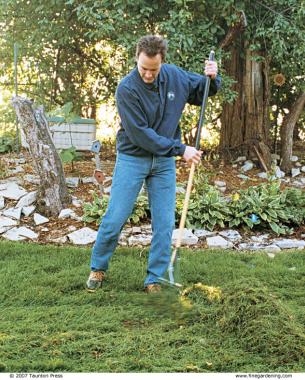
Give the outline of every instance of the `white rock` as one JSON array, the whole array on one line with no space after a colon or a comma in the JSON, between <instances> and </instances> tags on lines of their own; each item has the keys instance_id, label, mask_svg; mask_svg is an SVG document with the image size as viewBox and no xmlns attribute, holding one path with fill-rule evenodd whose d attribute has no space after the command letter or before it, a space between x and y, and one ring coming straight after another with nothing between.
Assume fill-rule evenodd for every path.
<instances>
[{"instance_id":1,"label":"white rock","mask_svg":"<svg viewBox=\"0 0 305 380\"><path fill-rule=\"evenodd\" d=\"M209 248L221 248L225 249L234 247L233 246L233 243L227 240L220 236L214 236L212 237L207 237L206 241Z\"/></svg>"},{"instance_id":2,"label":"white rock","mask_svg":"<svg viewBox=\"0 0 305 380\"><path fill-rule=\"evenodd\" d=\"M273 160L277 160L275 161L280 160L280 156L277 154L271 154L271 159Z\"/></svg>"},{"instance_id":3,"label":"white rock","mask_svg":"<svg viewBox=\"0 0 305 380\"><path fill-rule=\"evenodd\" d=\"M39 176L31 175L32 174L27 174L23 177L24 179L24 181L34 184L40 185L38 184L40 184L40 180Z\"/></svg>"},{"instance_id":4,"label":"white rock","mask_svg":"<svg viewBox=\"0 0 305 380\"><path fill-rule=\"evenodd\" d=\"M20 198L16 206L17 207L24 207L32 205L36 200L37 196L37 191L33 191Z\"/></svg>"},{"instance_id":5,"label":"white rock","mask_svg":"<svg viewBox=\"0 0 305 380\"><path fill-rule=\"evenodd\" d=\"M243 243L239 244L239 250L255 251L262 250L260 251L276 252L280 252L281 250L277 245L273 244L267 245L259 243Z\"/></svg>"},{"instance_id":6,"label":"white rock","mask_svg":"<svg viewBox=\"0 0 305 380\"><path fill-rule=\"evenodd\" d=\"M58 217L60 219L65 219L70 218L75 219L76 215L77 216L73 210L68 208L66 209L62 209L59 214Z\"/></svg>"},{"instance_id":7,"label":"white rock","mask_svg":"<svg viewBox=\"0 0 305 380\"><path fill-rule=\"evenodd\" d=\"M36 225L39 225L49 222L49 219L37 213L34 213L34 221Z\"/></svg>"},{"instance_id":8,"label":"white rock","mask_svg":"<svg viewBox=\"0 0 305 380\"><path fill-rule=\"evenodd\" d=\"M245 156L241 156L239 157L234 161L237 162L241 162L246 161L246 157Z\"/></svg>"},{"instance_id":9,"label":"white rock","mask_svg":"<svg viewBox=\"0 0 305 380\"><path fill-rule=\"evenodd\" d=\"M6 232L13 227L5 226L7 227L0 227L0 235Z\"/></svg>"},{"instance_id":10,"label":"white rock","mask_svg":"<svg viewBox=\"0 0 305 380\"><path fill-rule=\"evenodd\" d=\"M18 200L26 194L27 194L27 191L14 182L8 182L8 183L0 185L0 196L2 196L2 197L14 200Z\"/></svg>"},{"instance_id":11,"label":"white rock","mask_svg":"<svg viewBox=\"0 0 305 380\"><path fill-rule=\"evenodd\" d=\"M242 174L238 174L240 175L237 175L237 177L244 180L248 180L250 178L247 176Z\"/></svg>"},{"instance_id":12,"label":"white rock","mask_svg":"<svg viewBox=\"0 0 305 380\"><path fill-rule=\"evenodd\" d=\"M18 234L18 227L17 229L16 227L9 230L2 235L2 237L8 240L15 241L27 240L26 239L26 237Z\"/></svg>"},{"instance_id":13,"label":"white rock","mask_svg":"<svg viewBox=\"0 0 305 380\"><path fill-rule=\"evenodd\" d=\"M22 209L21 207L17 208L13 207L14 208L10 208L2 212L4 213L1 213L5 216L18 220L22 219L21 218L21 213Z\"/></svg>"},{"instance_id":14,"label":"white rock","mask_svg":"<svg viewBox=\"0 0 305 380\"><path fill-rule=\"evenodd\" d=\"M239 166L236 164L232 164L232 168L237 168Z\"/></svg>"},{"instance_id":15,"label":"white rock","mask_svg":"<svg viewBox=\"0 0 305 380\"><path fill-rule=\"evenodd\" d=\"M66 182L67 186L71 188L75 188L78 187L79 183L79 178L77 177L68 177L67 179L66 177Z\"/></svg>"},{"instance_id":16,"label":"white rock","mask_svg":"<svg viewBox=\"0 0 305 380\"><path fill-rule=\"evenodd\" d=\"M151 234L152 230L152 228L150 224L146 224L148 225L143 225L141 226L141 230L147 232Z\"/></svg>"},{"instance_id":17,"label":"white rock","mask_svg":"<svg viewBox=\"0 0 305 380\"><path fill-rule=\"evenodd\" d=\"M0 196L0 210L4 208L5 206L5 202L4 197Z\"/></svg>"},{"instance_id":18,"label":"white rock","mask_svg":"<svg viewBox=\"0 0 305 380\"><path fill-rule=\"evenodd\" d=\"M223 193L226 191L226 187L220 187L217 189Z\"/></svg>"},{"instance_id":19,"label":"white rock","mask_svg":"<svg viewBox=\"0 0 305 380\"><path fill-rule=\"evenodd\" d=\"M81 180L82 183L84 184L95 183L95 179L92 177L83 177Z\"/></svg>"},{"instance_id":20,"label":"white rock","mask_svg":"<svg viewBox=\"0 0 305 380\"><path fill-rule=\"evenodd\" d=\"M82 207L83 203L83 201L76 198L77 197L72 196L72 202L73 206L74 206L78 208Z\"/></svg>"},{"instance_id":21,"label":"white rock","mask_svg":"<svg viewBox=\"0 0 305 380\"><path fill-rule=\"evenodd\" d=\"M220 187L226 187L226 182L217 180L215 180L214 183L215 186Z\"/></svg>"},{"instance_id":22,"label":"white rock","mask_svg":"<svg viewBox=\"0 0 305 380\"><path fill-rule=\"evenodd\" d=\"M81 229L73 232L67 235L69 240L74 244L77 245L86 245L95 242L97 235L97 231L94 230L88 227L85 227Z\"/></svg>"},{"instance_id":23,"label":"white rock","mask_svg":"<svg viewBox=\"0 0 305 380\"><path fill-rule=\"evenodd\" d=\"M270 258L274 258L275 256L275 254L271 252L266 252L268 257Z\"/></svg>"},{"instance_id":24,"label":"white rock","mask_svg":"<svg viewBox=\"0 0 305 380\"><path fill-rule=\"evenodd\" d=\"M0 216L0 228L7 227L15 226L17 225L17 221L10 218L4 216Z\"/></svg>"},{"instance_id":25,"label":"white rock","mask_svg":"<svg viewBox=\"0 0 305 380\"><path fill-rule=\"evenodd\" d=\"M292 177L294 177L298 176L301 172L299 168L293 168L292 167L291 172Z\"/></svg>"},{"instance_id":26,"label":"white rock","mask_svg":"<svg viewBox=\"0 0 305 380\"><path fill-rule=\"evenodd\" d=\"M38 238L39 234L24 226L18 228L18 234L21 236L34 240Z\"/></svg>"},{"instance_id":27,"label":"white rock","mask_svg":"<svg viewBox=\"0 0 305 380\"><path fill-rule=\"evenodd\" d=\"M238 231L232 230L224 230L220 232L219 231L219 236L220 235L225 238L230 240L231 241L237 241L242 239L242 238Z\"/></svg>"},{"instance_id":28,"label":"white rock","mask_svg":"<svg viewBox=\"0 0 305 380\"><path fill-rule=\"evenodd\" d=\"M136 227L132 227L132 233L135 234L141 234L141 231L142 233L141 227L135 226Z\"/></svg>"},{"instance_id":29,"label":"white rock","mask_svg":"<svg viewBox=\"0 0 305 380\"><path fill-rule=\"evenodd\" d=\"M194 235L198 237L199 239L204 238L210 237L211 236L215 236L216 234L216 232L209 231L204 229L197 229L194 231Z\"/></svg>"},{"instance_id":30,"label":"white rock","mask_svg":"<svg viewBox=\"0 0 305 380\"><path fill-rule=\"evenodd\" d=\"M17 174L23 172L24 172L24 170L21 166L17 166L16 168L9 170L9 173L12 174Z\"/></svg>"},{"instance_id":31,"label":"white rock","mask_svg":"<svg viewBox=\"0 0 305 380\"><path fill-rule=\"evenodd\" d=\"M253 169L254 165L252 161L246 161L244 165L241 167L241 171L242 169L245 173L246 172Z\"/></svg>"},{"instance_id":32,"label":"white rock","mask_svg":"<svg viewBox=\"0 0 305 380\"><path fill-rule=\"evenodd\" d=\"M58 244L62 244L66 243L68 239L67 236L61 236L63 237L53 238L49 239L50 242Z\"/></svg>"},{"instance_id":33,"label":"white rock","mask_svg":"<svg viewBox=\"0 0 305 380\"><path fill-rule=\"evenodd\" d=\"M269 234L262 234L264 235L252 236L251 239L252 241L262 243L268 239L269 238Z\"/></svg>"},{"instance_id":34,"label":"white rock","mask_svg":"<svg viewBox=\"0 0 305 380\"><path fill-rule=\"evenodd\" d=\"M302 166L303 165L299 162L297 162L296 161L295 166L301 168Z\"/></svg>"},{"instance_id":35,"label":"white rock","mask_svg":"<svg viewBox=\"0 0 305 380\"><path fill-rule=\"evenodd\" d=\"M302 166L301 171L304 172L305 172L305 166Z\"/></svg>"},{"instance_id":36,"label":"white rock","mask_svg":"<svg viewBox=\"0 0 305 380\"><path fill-rule=\"evenodd\" d=\"M49 230L49 228L44 227L46 228L41 228L41 232L48 232Z\"/></svg>"},{"instance_id":37,"label":"white rock","mask_svg":"<svg viewBox=\"0 0 305 380\"><path fill-rule=\"evenodd\" d=\"M290 159L291 162L295 162L299 160L300 159L296 156L291 156Z\"/></svg>"},{"instance_id":38,"label":"white rock","mask_svg":"<svg viewBox=\"0 0 305 380\"><path fill-rule=\"evenodd\" d=\"M296 271L296 267L291 267L287 269L291 270L289 271Z\"/></svg>"},{"instance_id":39,"label":"white rock","mask_svg":"<svg viewBox=\"0 0 305 380\"><path fill-rule=\"evenodd\" d=\"M77 227L76 227L72 225L68 227L67 230L68 232L72 232L77 230Z\"/></svg>"},{"instance_id":40,"label":"white rock","mask_svg":"<svg viewBox=\"0 0 305 380\"><path fill-rule=\"evenodd\" d=\"M147 235L141 234L140 235L130 236L128 239L128 245L131 246L146 246L150 244L152 236L151 235Z\"/></svg>"},{"instance_id":41,"label":"white rock","mask_svg":"<svg viewBox=\"0 0 305 380\"><path fill-rule=\"evenodd\" d=\"M267 179L268 178L268 174L265 172L261 172L257 174L257 176L263 179Z\"/></svg>"},{"instance_id":42,"label":"white rock","mask_svg":"<svg viewBox=\"0 0 305 380\"><path fill-rule=\"evenodd\" d=\"M275 174L276 178L281 178L285 177L285 173L282 171L281 170L279 166L276 166L275 169Z\"/></svg>"},{"instance_id":43,"label":"white rock","mask_svg":"<svg viewBox=\"0 0 305 380\"><path fill-rule=\"evenodd\" d=\"M27 217L29 216L35 211L36 207L37 206L31 205L33 206L27 206L22 208L22 214Z\"/></svg>"},{"instance_id":44,"label":"white rock","mask_svg":"<svg viewBox=\"0 0 305 380\"><path fill-rule=\"evenodd\" d=\"M184 245L194 245L198 243L198 237L193 234L191 230L185 228L183 232L182 240L181 244ZM179 229L175 229L173 232L172 237L172 243L175 245L178 239Z\"/></svg>"},{"instance_id":45,"label":"white rock","mask_svg":"<svg viewBox=\"0 0 305 380\"><path fill-rule=\"evenodd\" d=\"M185 188L184 188L181 186L177 186L176 189L176 193L180 193L184 194L186 192Z\"/></svg>"},{"instance_id":46,"label":"white rock","mask_svg":"<svg viewBox=\"0 0 305 380\"><path fill-rule=\"evenodd\" d=\"M104 193L106 194L110 194L111 190L111 186L106 187L104 189Z\"/></svg>"},{"instance_id":47,"label":"white rock","mask_svg":"<svg viewBox=\"0 0 305 380\"><path fill-rule=\"evenodd\" d=\"M291 239L277 239L272 242L282 249L293 249L291 248L304 249L305 247L305 240Z\"/></svg>"}]
</instances>

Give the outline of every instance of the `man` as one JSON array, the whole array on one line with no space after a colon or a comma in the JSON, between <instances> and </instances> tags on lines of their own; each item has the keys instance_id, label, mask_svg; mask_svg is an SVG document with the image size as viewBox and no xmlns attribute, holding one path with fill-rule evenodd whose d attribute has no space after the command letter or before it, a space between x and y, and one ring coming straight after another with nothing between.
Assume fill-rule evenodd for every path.
<instances>
[{"instance_id":1,"label":"man","mask_svg":"<svg viewBox=\"0 0 305 380\"><path fill-rule=\"evenodd\" d=\"M201 105L206 80L205 76L184 71L176 66L164 63L167 49L167 42L161 37L150 35L141 38L137 45L136 56L137 66L120 83L116 92L116 103L121 122L121 127L117 134L117 158L112 181L111 194L107 210L100 225L96 242L93 248L91 260L91 271L87 284L87 291L94 291L100 287L107 271L110 259L116 247L120 233L126 221L132 212L135 202L144 182L147 188L152 222L152 238L148 261L147 275L144 282L144 289L148 292L160 291L158 278L162 277L167 269L170 261L172 232L174 228L175 218L176 173L174 156L182 156L186 162L199 164L202 152L181 143L181 133L178 125L185 103ZM220 87L220 78L217 74L217 64L213 61L206 61L205 74L211 76L210 95L214 95Z\"/></svg>"}]
</instances>

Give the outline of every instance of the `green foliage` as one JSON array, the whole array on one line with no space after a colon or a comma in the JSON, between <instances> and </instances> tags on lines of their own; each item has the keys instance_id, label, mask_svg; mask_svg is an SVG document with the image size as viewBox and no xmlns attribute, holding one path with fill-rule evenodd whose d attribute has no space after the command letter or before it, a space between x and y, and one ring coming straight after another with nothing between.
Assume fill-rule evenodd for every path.
<instances>
[{"instance_id":1,"label":"green foliage","mask_svg":"<svg viewBox=\"0 0 305 380\"><path fill-rule=\"evenodd\" d=\"M83 156L80 152L76 151L76 148L73 146L70 147L65 149L61 149L59 153L59 155L63 163L71 163L73 167L73 163L76 161L80 161L81 160Z\"/></svg>"},{"instance_id":2,"label":"green foliage","mask_svg":"<svg viewBox=\"0 0 305 380\"><path fill-rule=\"evenodd\" d=\"M305 193L303 190L289 187L282 190L279 181L275 180L248 187L246 190L241 190L230 198L224 197L220 191L214 186L208 184L208 178L204 174L202 170L198 170L194 182L194 186L189 205L189 210L187 215L186 226L193 228L205 228L212 230L216 228L233 227L244 227L252 229L259 226L262 228L273 230L276 234L288 234L292 232L292 227L301 225L305 220ZM178 194L177 199L177 208L176 221L178 222L182 213L184 194Z\"/></svg>"},{"instance_id":3,"label":"green foliage","mask_svg":"<svg viewBox=\"0 0 305 380\"><path fill-rule=\"evenodd\" d=\"M105 195L101 198L95 193L93 193L93 201L85 203L83 206L84 215L83 216L83 222L90 223L95 222L97 226L100 224L108 206L109 196ZM132 213L126 222L133 224L137 224L146 221L150 214L149 211L147 196L143 195L139 195Z\"/></svg>"},{"instance_id":4,"label":"green foliage","mask_svg":"<svg viewBox=\"0 0 305 380\"><path fill-rule=\"evenodd\" d=\"M5 153L10 152L13 150L15 143L14 138L8 135L2 135L4 136L0 137L0 153Z\"/></svg>"}]
</instances>

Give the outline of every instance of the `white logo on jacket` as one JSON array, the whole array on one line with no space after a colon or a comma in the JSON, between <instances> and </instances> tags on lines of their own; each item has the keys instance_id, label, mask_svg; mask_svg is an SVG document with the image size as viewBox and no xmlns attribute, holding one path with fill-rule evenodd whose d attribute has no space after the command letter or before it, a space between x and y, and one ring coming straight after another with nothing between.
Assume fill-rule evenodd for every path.
<instances>
[{"instance_id":1,"label":"white logo on jacket","mask_svg":"<svg viewBox=\"0 0 305 380\"><path fill-rule=\"evenodd\" d=\"M169 91L167 94L167 98L171 101L173 101L175 99L175 95L173 91Z\"/></svg>"}]
</instances>

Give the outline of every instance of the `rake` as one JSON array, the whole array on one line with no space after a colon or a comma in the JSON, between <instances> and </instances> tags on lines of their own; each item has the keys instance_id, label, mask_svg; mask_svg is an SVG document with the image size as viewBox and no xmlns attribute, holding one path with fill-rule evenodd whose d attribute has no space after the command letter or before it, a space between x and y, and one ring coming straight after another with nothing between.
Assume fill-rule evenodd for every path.
<instances>
[{"instance_id":1,"label":"rake","mask_svg":"<svg viewBox=\"0 0 305 380\"><path fill-rule=\"evenodd\" d=\"M183 205L183 209L179 225L178 235L176 244L171 256L171 259L167 271L168 275L168 279L163 277L159 277L160 282L165 284L179 288L182 288L182 284L175 279L174 272L174 267L178 265L180 258L180 251L186 219L192 187L195 170L195 163L192 163L189 174L186 192ZM205 120L204 117L206 107L210 84L210 78L211 77L207 76L201 108L200 116L198 126L196 140L196 149L199 150L200 146L200 142L201 130ZM209 60L212 61L214 60L214 51L212 50L209 56Z\"/></svg>"}]
</instances>

